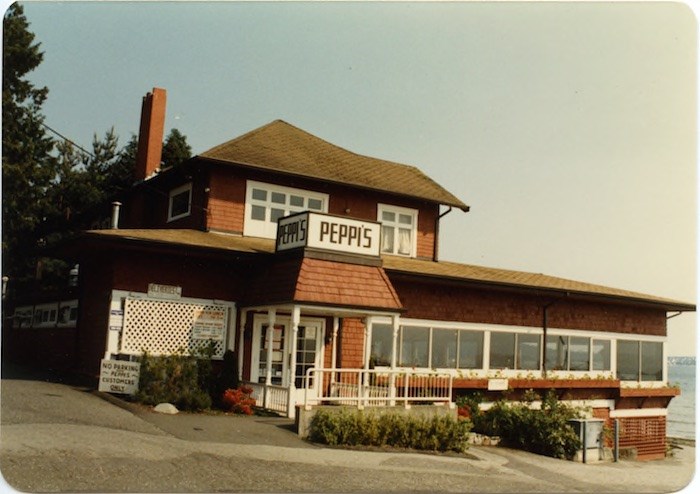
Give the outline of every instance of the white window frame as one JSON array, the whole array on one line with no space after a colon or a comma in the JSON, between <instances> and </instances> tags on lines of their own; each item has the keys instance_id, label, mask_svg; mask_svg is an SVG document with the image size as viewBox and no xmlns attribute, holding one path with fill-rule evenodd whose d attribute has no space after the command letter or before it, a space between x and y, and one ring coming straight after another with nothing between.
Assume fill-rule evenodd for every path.
<instances>
[{"instance_id":1,"label":"white window frame","mask_svg":"<svg viewBox=\"0 0 700 494\"><path fill-rule=\"evenodd\" d=\"M390 226L394 228L394 247L391 252L385 252L383 244L379 247L382 254L388 254L411 258L416 257L417 245L418 223L418 210L415 209L379 203L377 209L377 221L384 226ZM382 219L383 212L389 212L397 215L408 215L412 217L411 232L411 241L410 252L407 254L397 252L398 246L398 228L406 226L401 224L397 221L393 222L388 222Z\"/></svg>"},{"instance_id":2,"label":"white window frame","mask_svg":"<svg viewBox=\"0 0 700 494\"><path fill-rule=\"evenodd\" d=\"M611 359L615 358L614 362L613 373L617 379L617 369L618 365L617 354L617 344L621 341L631 341L641 343L647 342L652 343L662 343L662 380L621 380L621 387L660 387L666 385L668 381L668 353L667 338L663 336L632 334L619 335L614 341L614 345L611 348ZM640 373L641 375L642 356L640 348Z\"/></svg>"},{"instance_id":3,"label":"white window frame","mask_svg":"<svg viewBox=\"0 0 700 494\"><path fill-rule=\"evenodd\" d=\"M168 217L167 222L174 221L188 216L191 214L192 196L192 182L181 186L171 190L169 194ZM173 216L173 201L176 196L180 195L185 192L189 193L188 194L188 204L187 211L183 213Z\"/></svg>"},{"instance_id":4,"label":"white window frame","mask_svg":"<svg viewBox=\"0 0 700 494\"><path fill-rule=\"evenodd\" d=\"M321 201L322 205L321 210L311 209L311 211L328 214L329 195L322 193L249 180L246 183L246 191L244 227L243 235L274 239L277 235L277 222L270 222L270 212L273 206L279 209L284 209L285 213L283 217L291 214L308 210L308 201L312 199ZM265 208L265 220L252 219L253 206L261 206ZM304 206L291 206L289 199L291 195L304 197ZM267 192L267 200L253 199L253 189L263 190ZM284 205L272 202L271 198L273 193L278 193L286 196Z\"/></svg>"}]
</instances>

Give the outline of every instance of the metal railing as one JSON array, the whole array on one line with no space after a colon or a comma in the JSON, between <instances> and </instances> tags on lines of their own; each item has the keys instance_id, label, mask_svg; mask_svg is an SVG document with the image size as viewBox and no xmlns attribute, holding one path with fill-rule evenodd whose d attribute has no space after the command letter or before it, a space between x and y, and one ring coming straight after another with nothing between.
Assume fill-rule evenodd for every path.
<instances>
[{"instance_id":1,"label":"metal railing","mask_svg":"<svg viewBox=\"0 0 700 494\"><path fill-rule=\"evenodd\" d=\"M329 404L352 405L361 408L368 406L393 406L401 404L409 408L411 404L424 403L451 403L453 378L452 374L430 371L371 369L346 369L312 368L307 370L306 381L315 383L314 388L306 387L304 395L304 405L306 409L315 404Z\"/></svg>"}]
</instances>

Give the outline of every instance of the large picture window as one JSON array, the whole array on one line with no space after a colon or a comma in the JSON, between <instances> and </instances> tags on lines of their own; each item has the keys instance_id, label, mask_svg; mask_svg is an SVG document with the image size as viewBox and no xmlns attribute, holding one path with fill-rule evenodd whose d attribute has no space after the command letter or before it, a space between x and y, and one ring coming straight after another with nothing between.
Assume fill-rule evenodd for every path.
<instances>
[{"instance_id":1,"label":"large picture window","mask_svg":"<svg viewBox=\"0 0 700 494\"><path fill-rule=\"evenodd\" d=\"M556 335L548 335L546 343L546 366L548 370L581 371L589 371L594 370L605 371L610 370L610 340L601 340L578 336Z\"/></svg>"},{"instance_id":2,"label":"large picture window","mask_svg":"<svg viewBox=\"0 0 700 494\"><path fill-rule=\"evenodd\" d=\"M418 210L382 204L378 204L378 220L381 224L381 253L392 254L415 257L415 250Z\"/></svg>"},{"instance_id":3,"label":"large picture window","mask_svg":"<svg viewBox=\"0 0 700 494\"><path fill-rule=\"evenodd\" d=\"M490 369L499 369L538 370L540 367L540 351L541 339L539 335L507 332L491 332L490 353Z\"/></svg>"},{"instance_id":4,"label":"large picture window","mask_svg":"<svg viewBox=\"0 0 700 494\"><path fill-rule=\"evenodd\" d=\"M392 358L393 338L393 327L388 324L373 324L372 327L371 362L376 366L390 366Z\"/></svg>"},{"instance_id":5,"label":"large picture window","mask_svg":"<svg viewBox=\"0 0 700 494\"><path fill-rule=\"evenodd\" d=\"M276 238L278 220L293 213L305 211L312 211L326 213L328 208L328 195L309 191L252 181L248 181L247 186L245 210L244 235L268 238Z\"/></svg>"},{"instance_id":6,"label":"large picture window","mask_svg":"<svg viewBox=\"0 0 700 494\"><path fill-rule=\"evenodd\" d=\"M429 367L429 351L430 328L424 327L412 327L410 326L401 328L400 361L398 365L408 367Z\"/></svg>"},{"instance_id":7,"label":"large picture window","mask_svg":"<svg viewBox=\"0 0 700 494\"><path fill-rule=\"evenodd\" d=\"M619 380L638 381L659 381L663 380L663 344L659 342L636 341L620 340L617 343L617 376Z\"/></svg>"}]
</instances>

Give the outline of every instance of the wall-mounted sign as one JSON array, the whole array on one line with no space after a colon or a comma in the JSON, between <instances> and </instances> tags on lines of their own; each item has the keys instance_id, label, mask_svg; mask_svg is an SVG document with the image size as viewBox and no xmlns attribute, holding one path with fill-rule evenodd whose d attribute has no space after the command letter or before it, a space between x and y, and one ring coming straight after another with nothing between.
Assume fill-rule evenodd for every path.
<instances>
[{"instance_id":1,"label":"wall-mounted sign","mask_svg":"<svg viewBox=\"0 0 700 494\"><path fill-rule=\"evenodd\" d=\"M194 313L194 320L192 330L192 338L208 340L223 341L224 339L226 324L226 308L209 308L195 308Z\"/></svg>"},{"instance_id":2,"label":"wall-mounted sign","mask_svg":"<svg viewBox=\"0 0 700 494\"><path fill-rule=\"evenodd\" d=\"M110 311L109 324L109 330L116 331L121 331L123 327L124 316L124 312L122 308L116 309L112 308Z\"/></svg>"},{"instance_id":3,"label":"wall-mounted sign","mask_svg":"<svg viewBox=\"0 0 700 494\"><path fill-rule=\"evenodd\" d=\"M488 391L504 391L508 389L508 379L488 379Z\"/></svg>"},{"instance_id":4,"label":"wall-mounted sign","mask_svg":"<svg viewBox=\"0 0 700 494\"><path fill-rule=\"evenodd\" d=\"M99 391L132 395L136 393L138 389L140 370L140 364L136 362L102 359L99 383L98 387Z\"/></svg>"},{"instance_id":5,"label":"wall-mounted sign","mask_svg":"<svg viewBox=\"0 0 700 494\"><path fill-rule=\"evenodd\" d=\"M307 212L284 217L278 220L277 241L276 246L277 252L302 247L308 247L334 251L373 256L379 256L380 230L380 223L370 222L336 216Z\"/></svg>"},{"instance_id":6,"label":"wall-mounted sign","mask_svg":"<svg viewBox=\"0 0 700 494\"><path fill-rule=\"evenodd\" d=\"M153 298L168 299L181 299L182 287L178 286L166 285L150 283L148 286L148 296Z\"/></svg>"}]
</instances>

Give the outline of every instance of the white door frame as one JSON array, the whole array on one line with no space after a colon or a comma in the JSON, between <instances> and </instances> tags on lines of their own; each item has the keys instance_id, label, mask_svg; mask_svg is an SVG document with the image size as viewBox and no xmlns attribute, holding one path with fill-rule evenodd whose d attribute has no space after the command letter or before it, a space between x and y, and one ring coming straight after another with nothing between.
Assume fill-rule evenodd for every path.
<instances>
[{"instance_id":1,"label":"white door frame","mask_svg":"<svg viewBox=\"0 0 700 494\"><path fill-rule=\"evenodd\" d=\"M295 370L291 368L292 360L292 340L293 336L291 316L277 314L274 321L275 325L284 325L283 362L283 370L281 378L281 386L287 386ZM258 382L260 377L260 345L263 334L262 328L269 323L269 317L265 314L255 314L253 318L253 334L251 352L251 359L250 378L251 382ZM299 326L313 326L317 327L320 333L316 346L315 367L322 367L325 347L325 336L326 326L324 318L300 317ZM290 382L294 385L294 379ZM304 377L302 376L293 376L294 377Z\"/></svg>"}]
</instances>

